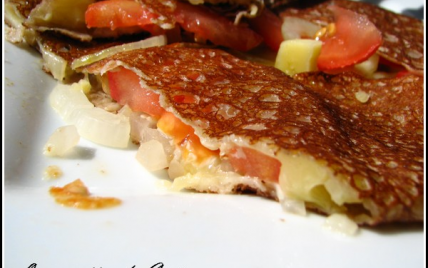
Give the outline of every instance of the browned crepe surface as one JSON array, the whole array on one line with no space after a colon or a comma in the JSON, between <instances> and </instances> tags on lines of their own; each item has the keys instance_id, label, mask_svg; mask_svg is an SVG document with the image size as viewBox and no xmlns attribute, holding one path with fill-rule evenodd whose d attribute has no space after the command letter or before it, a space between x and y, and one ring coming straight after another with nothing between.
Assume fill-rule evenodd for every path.
<instances>
[{"instance_id":1,"label":"browned crepe surface","mask_svg":"<svg viewBox=\"0 0 428 268\"><path fill-rule=\"evenodd\" d=\"M334 21L333 13L326 6L334 4L351 10L358 13L366 15L376 26L382 33L383 43L377 52L380 56L394 63L404 66L406 69L423 74L424 66L424 25L420 20L399 14L394 13L368 3L343 0L331 0L329 1L321 1L322 3L314 5L304 1L305 5L293 8L288 8L282 12L282 16L292 16L301 18L323 26Z\"/></svg>"},{"instance_id":2,"label":"browned crepe surface","mask_svg":"<svg viewBox=\"0 0 428 268\"><path fill-rule=\"evenodd\" d=\"M108 62L118 60L143 72L147 77L142 78L149 87L165 96L166 100L184 121L203 129L206 136L217 139L230 135L242 136L254 142L261 141L274 144L282 149L306 153L324 162L337 173L345 175L347 182L358 191L362 200L370 200L378 212L372 223L392 221L405 221L422 220L423 176L423 137L418 131L422 129L423 79L419 76L407 76L400 79L370 81L350 75L337 80L333 77L301 77L303 82L319 83L314 87L306 87L276 69L240 60L220 50L197 49L167 46L118 54L112 57L89 66L86 71L96 72ZM352 95L361 88L372 95L367 104L355 100ZM174 101L183 95L193 95L196 101L191 103L179 103Z\"/></svg>"}]
</instances>

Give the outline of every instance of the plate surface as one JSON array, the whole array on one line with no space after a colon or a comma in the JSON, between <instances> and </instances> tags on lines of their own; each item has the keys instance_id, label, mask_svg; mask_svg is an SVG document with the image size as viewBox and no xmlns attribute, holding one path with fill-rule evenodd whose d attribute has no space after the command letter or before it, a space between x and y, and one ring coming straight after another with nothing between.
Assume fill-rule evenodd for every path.
<instances>
[{"instance_id":1,"label":"plate surface","mask_svg":"<svg viewBox=\"0 0 428 268\"><path fill-rule=\"evenodd\" d=\"M135 147L124 150L109 149L81 140L73 153L64 158L49 158L42 155L43 145L54 130L64 124L56 113L50 108L47 99L56 82L41 70L41 58L33 50L5 43L3 100L4 128L4 244L5 267L28 267L35 262L38 267L162 267L186 267L354 267L424 267L424 231L422 226L390 226L376 229L362 228L356 237L346 237L323 228L324 217L312 214L302 217L288 214L282 211L278 203L254 196L226 196L190 193L171 193L162 185L166 176L163 172L149 174L134 158L136 151ZM94 195L119 197L123 202L118 208L95 211L85 211L61 207L47 194L50 186L62 186L78 178L82 179ZM373 1L384 7L400 12L406 9L409 14L420 14L424 1ZM65 174L60 179L52 181L42 181L44 169L51 165L58 165Z\"/></svg>"}]
</instances>

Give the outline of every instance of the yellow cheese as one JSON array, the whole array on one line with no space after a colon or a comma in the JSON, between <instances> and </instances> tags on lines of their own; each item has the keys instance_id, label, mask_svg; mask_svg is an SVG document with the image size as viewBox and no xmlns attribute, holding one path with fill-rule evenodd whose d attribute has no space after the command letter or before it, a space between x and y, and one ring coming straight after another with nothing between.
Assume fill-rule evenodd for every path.
<instances>
[{"instance_id":1,"label":"yellow cheese","mask_svg":"<svg viewBox=\"0 0 428 268\"><path fill-rule=\"evenodd\" d=\"M322 42L317 40L305 39L295 39L291 40L283 41L280 46L275 63L275 67L281 70L289 75L293 75L297 73L315 71L317 70L317 59L319 55L321 50Z\"/></svg>"}]
</instances>

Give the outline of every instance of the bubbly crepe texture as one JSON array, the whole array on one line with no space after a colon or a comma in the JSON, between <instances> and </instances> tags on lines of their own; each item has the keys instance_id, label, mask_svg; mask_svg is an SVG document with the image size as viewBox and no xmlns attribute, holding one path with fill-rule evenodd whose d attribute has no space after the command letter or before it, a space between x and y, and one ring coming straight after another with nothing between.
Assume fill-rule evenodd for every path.
<instances>
[{"instance_id":1,"label":"bubbly crepe texture","mask_svg":"<svg viewBox=\"0 0 428 268\"><path fill-rule=\"evenodd\" d=\"M350 73L331 75L316 73L297 75L291 78L276 69L240 60L220 50L171 46L121 53L75 71L101 74L120 65L132 70L140 76L142 85L160 94L162 106L193 127L204 145L211 149L220 149L220 157L227 158L227 150L234 144L255 149L278 159L282 165L279 182L269 182L261 178L249 178L224 174L190 174L185 184L187 188L205 192L232 193L250 190L259 195L281 200L284 194L289 198L305 202L307 207L325 214L344 213L360 224L376 224L390 222L423 221L424 178L423 87L423 25L421 21L389 12L369 4L339 0L335 0L335 4L367 15L383 33L384 42L377 53L382 57L405 68L413 73L399 78L388 78L377 80L368 80ZM36 34L37 43L32 45L48 50L70 64L74 59L126 41L104 42L100 41L80 42L49 31ZM334 1L326 1L320 5L290 8L284 11L283 16L296 16L323 25L334 21L332 13L325 8ZM27 18L40 0L28 1L12 0L23 17ZM174 97L191 95L195 101L188 103L176 103ZM158 1L146 0L145 3L157 5ZM195 73L200 74L195 81Z\"/></svg>"},{"instance_id":2,"label":"bubbly crepe texture","mask_svg":"<svg viewBox=\"0 0 428 268\"><path fill-rule=\"evenodd\" d=\"M423 79L418 76L407 76L393 82L378 80L369 81L351 76L338 83L332 78L325 81L315 78L300 79L318 83L318 87L306 87L276 69L244 61L218 50L166 46L119 54L86 67L83 71L91 73L102 73L121 65L133 70L140 76L142 85L160 94L162 106L193 127L205 146L211 149L222 149L222 144L245 140L239 144L257 148L268 147L282 163L282 168L279 183L288 196L295 195L286 185L298 183L299 175L289 179L283 156L302 157L307 163L328 169L328 174L344 188L335 190L351 193L349 197L336 198L333 188L320 184L308 191L319 190L327 201L305 200L308 206L323 213L345 212L357 222L372 224L394 221L419 221L423 219L423 137L419 131L423 128L421 118ZM359 89L373 95L369 103L359 102L353 95ZM174 98L180 95L192 95L196 101L191 103L175 103ZM221 107L229 107L227 115L218 112ZM408 120L401 110L401 106L408 110ZM190 79L195 72L201 75L196 80ZM383 97L385 89L391 97ZM335 90L331 90L334 85L338 85ZM404 116L404 121L396 120ZM340 89L349 90L347 94Z\"/></svg>"},{"instance_id":3,"label":"bubbly crepe texture","mask_svg":"<svg viewBox=\"0 0 428 268\"><path fill-rule=\"evenodd\" d=\"M383 38L383 42L377 53L382 57L396 64L401 65L410 71L416 72L422 75L424 68L424 26L421 20L391 12L376 6L368 3L343 0L330 0L328 1L323 1L319 4L314 5L311 1L300 1L293 7L288 8L280 15L285 16L298 17L314 23L318 25L324 26L335 21L333 14L327 7L333 4L367 16L370 21L381 31Z\"/></svg>"}]
</instances>

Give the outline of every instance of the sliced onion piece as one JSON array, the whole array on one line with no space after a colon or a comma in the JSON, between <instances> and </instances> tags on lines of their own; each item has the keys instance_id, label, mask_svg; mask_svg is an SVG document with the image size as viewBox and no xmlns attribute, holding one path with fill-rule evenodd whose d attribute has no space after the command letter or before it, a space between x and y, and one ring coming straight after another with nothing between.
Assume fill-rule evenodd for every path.
<instances>
[{"instance_id":1,"label":"sliced onion piece","mask_svg":"<svg viewBox=\"0 0 428 268\"><path fill-rule=\"evenodd\" d=\"M380 58L378 54L374 54L368 59L358 64L354 65L354 70L361 75L367 78L371 78L373 75L378 69L379 62Z\"/></svg>"},{"instance_id":2,"label":"sliced onion piece","mask_svg":"<svg viewBox=\"0 0 428 268\"><path fill-rule=\"evenodd\" d=\"M306 208L305 203L304 201L290 198L285 195L280 185L276 185L275 188L276 190L276 194L283 211L303 216L307 215L306 214Z\"/></svg>"},{"instance_id":3,"label":"sliced onion piece","mask_svg":"<svg viewBox=\"0 0 428 268\"><path fill-rule=\"evenodd\" d=\"M286 40L308 38L312 39L321 27L313 23L300 18L294 17L284 17L283 22L281 29L284 40Z\"/></svg>"},{"instance_id":4,"label":"sliced onion piece","mask_svg":"<svg viewBox=\"0 0 428 268\"><path fill-rule=\"evenodd\" d=\"M4 3L4 18L5 22L11 26L11 27L16 28L22 27L22 24L25 20L25 18L19 11L16 4L13 4L8 1Z\"/></svg>"},{"instance_id":5,"label":"sliced onion piece","mask_svg":"<svg viewBox=\"0 0 428 268\"><path fill-rule=\"evenodd\" d=\"M149 128L154 129L156 126L156 122L148 116L146 116L142 114L137 113L133 113L131 112L130 116L129 114L130 119L131 129L131 133L130 133L132 141L139 143L139 142L143 142L143 130L147 128Z\"/></svg>"},{"instance_id":6,"label":"sliced onion piece","mask_svg":"<svg viewBox=\"0 0 428 268\"><path fill-rule=\"evenodd\" d=\"M89 84L86 79L79 82L71 85L58 84L54 89L50 96L50 101L51 105L67 123L75 125L80 136L93 142L103 145L118 148L125 148L128 146L130 134L130 127L129 118L122 114L113 114L99 108L94 107L89 101L83 92Z\"/></svg>"},{"instance_id":7,"label":"sliced onion piece","mask_svg":"<svg viewBox=\"0 0 428 268\"><path fill-rule=\"evenodd\" d=\"M64 126L57 129L55 131L49 138L44 147L43 151L44 155L51 156L63 156L80 141L80 137L75 126L73 125L67 125L69 126Z\"/></svg>"},{"instance_id":8,"label":"sliced onion piece","mask_svg":"<svg viewBox=\"0 0 428 268\"><path fill-rule=\"evenodd\" d=\"M105 58L121 52L158 46L162 46L167 44L166 36L161 35L152 37L139 41L111 47L97 52L92 54L86 55L74 60L71 65L72 70L96 62Z\"/></svg>"},{"instance_id":9,"label":"sliced onion piece","mask_svg":"<svg viewBox=\"0 0 428 268\"><path fill-rule=\"evenodd\" d=\"M125 116L113 114L99 108L88 108L86 109L78 109L73 112L70 119L76 126L80 135L84 138L96 143L107 146L118 148L126 148L128 145L130 134L130 129L129 118L125 117Z\"/></svg>"},{"instance_id":10,"label":"sliced onion piece","mask_svg":"<svg viewBox=\"0 0 428 268\"><path fill-rule=\"evenodd\" d=\"M183 176L187 173L184 166L178 161L174 159L170 162L168 170L168 175L170 179L174 179Z\"/></svg>"},{"instance_id":11,"label":"sliced onion piece","mask_svg":"<svg viewBox=\"0 0 428 268\"><path fill-rule=\"evenodd\" d=\"M356 234L358 230L358 225L344 214L332 214L325 220L324 227L325 227L335 232L351 236Z\"/></svg>"},{"instance_id":12,"label":"sliced onion piece","mask_svg":"<svg viewBox=\"0 0 428 268\"><path fill-rule=\"evenodd\" d=\"M70 72L68 69L67 61L63 58L59 56L52 52L42 44L40 43L39 42L39 47L41 54L43 58L43 64L45 69L49 70L53 77L58 80L62 81L67 77Z\"/></svg>"},{"instance_id":13,"label":"sliced onion piece","mask_svg":"<svg viewBox=\"0 0 428 268\"><path fill-rule=\"evenodd\" d=\"M87 98L81 89L86 82L79 82L79 83L71 85L58 84L53 90L49 98L51 107L62 117L64 121L68 123L72 123L70 117L70 116L75 110L80 109L93 108L94 106Z\"/></svg>"},{"instance_id":14,"label":"sliced onion piece","mask_svg":"<svg viewBox=\"0 0 428 268\"><path fill-rule=\"evenodd\" d=\"M285 197L279 201L284 211L298 215L302 216L306 216L307 213L304 201L296 200Z\"/></svg>"},{"instance_id":15,"label":"sliced onion piece","mask_svg":"<svg viewBox=\"0 0 428 268\"><path fill-rule=\"evenodd\" d=\"M137 153L136 158L146 169L150 171L154 171L161 170L168 167L168 162L167 157L164 151L163 145L159 141L155 140L153 140L143 143L141 143L139 149Z\"/></svg>"},{"instance_id":16,"label":"sliced onion piece","mask_svg":"<svg viewBox=\"0 0 428 268\"><path fill-rule=\"evenodd\" d=\"M166 156L169 162L170 161L171 161L173 157L173 153L175 148L173 145L172 139L168 137L162 133L157 129L147 128L143 128L140 134L142 139L141 140L142 143L152 140L155 140L161 143Z\"/></svg>"}]
</instances>

